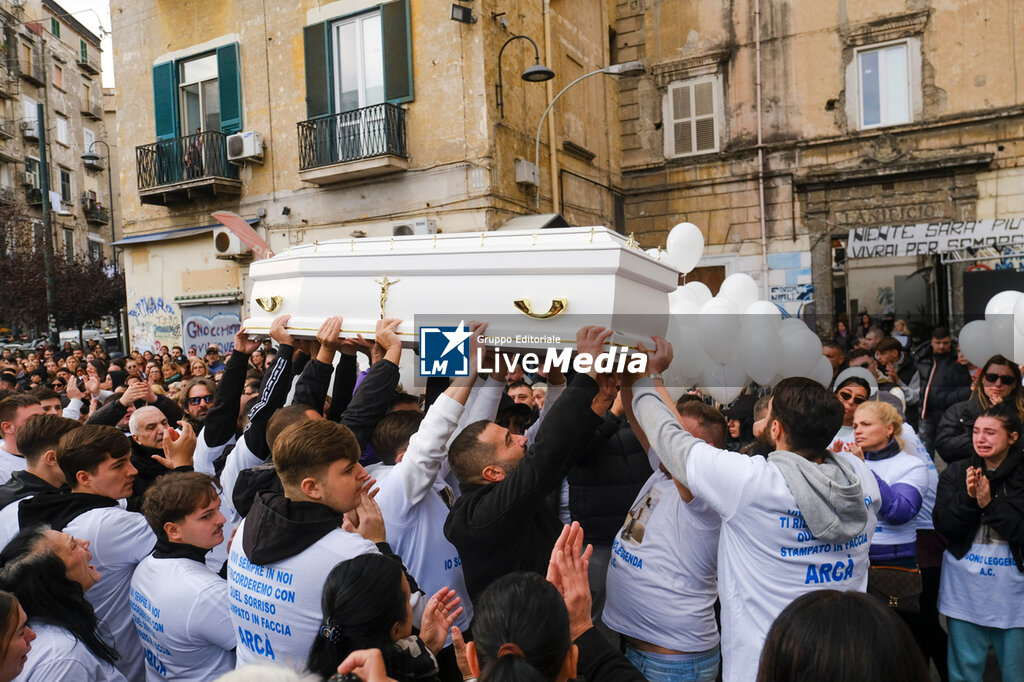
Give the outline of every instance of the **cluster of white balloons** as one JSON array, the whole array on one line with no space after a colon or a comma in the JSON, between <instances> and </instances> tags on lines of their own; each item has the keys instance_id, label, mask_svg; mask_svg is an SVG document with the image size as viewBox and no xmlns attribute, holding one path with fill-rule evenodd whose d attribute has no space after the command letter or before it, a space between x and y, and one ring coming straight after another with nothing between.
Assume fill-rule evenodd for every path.
<instances>
[{"instance_id":1,"label":"cluster of white balloons","mask_svg":"<svg viewBox=\"0 0 1024 682\"><path fill-rule=\"evenodd\" d=\"M674 226L668 235L665 249L656 248L647 250L648 254L670 265L683 274L689 273L697 264L702 256L705 243L703 235L699 227L691 223L684 222Z\"/></svg>"},{"instance_id":2,"label":"cluster of white balloons","mask_svg":"<svg viewBox=\"0 0 1024 682\"><path fill-rule=\"evenodd\" d=\"M972 364L982 366L993 355L1000 354L1018 364L1024 364L1024 291L1000 291L988 301L985 310L985 319L973 321L964 326L959 335L959 344L963 353Z\"/></svg>"},{"instance_id":3,"label":"cluster of white balloons","mask_svg":"<svg viewBox=\"0 0 1024 682\"><path fill-rule=\"evenodd\" d=\"M690 282L669 295L670 322L668 338L674 349L674 360L665 377L666 384L674 386L700 385L720 403L730 403L751 380L763 385L772 385L784 377L805 376L828 386L832 377L832 366L822 354L821 342L802 320L792 318L782 319L779 309L771 302L759 299L758 287L753 278L743 272L726 277L716 297L702 282Z\"/></svg>"}]
</instances>

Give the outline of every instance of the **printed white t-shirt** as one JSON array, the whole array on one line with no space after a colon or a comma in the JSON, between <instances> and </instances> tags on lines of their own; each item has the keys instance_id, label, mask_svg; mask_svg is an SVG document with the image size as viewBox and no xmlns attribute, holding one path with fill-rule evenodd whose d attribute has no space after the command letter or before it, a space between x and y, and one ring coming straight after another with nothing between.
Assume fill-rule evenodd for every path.
<instances>
[{"instance_id":1,"label":"printed white t-shirt","mask_svg":"<svg viewBox=\"0 0 1024 682\"><path fill-rule=\"evenodd\" d=\"M869 469L889 486L900 483L912 486L918 491L923 501L928 493L928 469L920 459L906 452L902 451L888 458L877 460L868 460L866 463ZM897 545L916 542L916 516L903 524L894 524L879 517L872 544L877 545Z\"/></svg>"},{"instance_id":2,"label":"printed white t-shirt","mask_svg":"<svg viewBox=\"0 0 1024 682\"><path fill-rule=\"evenodd\" d=\"M145 654L147 682L160 682L167 679L198 682L215 678L234 669L236 638L229 615L227 582L211 571L202 563L186 558L156 558L150 554L138 565L131 580L130 591L132 616Z\"/></svg>"},{"instance_id":3,"label":"printed white t-shirt","mask_svg":"<svg viewBox=\"0 0 1024 682\"><path fill-rule=\"evenodd\" d=\"M330 532L302 552L266 566L252 564L242 545L246 520L242 520L231 548L228 565L229 608L237 646L236 657L237 668L252 662L272 661L295 670L304 670L309 652L322 620L321 596L327 575L339 563L360 555L379 552L375 544L356 534L338 529Z\"/></svg>"},{"instance_id":4,"label":"printed white t-shirt","mask_svg":"<svg viewBox=\"0 0 1024 682\"><path fill-rule=\"evenodd\" d=\"M748 682L756 677L761 649L770 626L779 613L797 597L817 589L866 590L869 563L868 554L880 504L877 482L865 463L852 455L840 453L861 481L868 517L864 532L848 542L835 544L818 541L809 531L793 495L778 467L764 458L743 456L701 443L690 449L686 468L687 484L692 493L720 515L722 523L719 545L719 594L722 606L722 646L723 674L725 682Z\"/></svg>"},{"instance_id":5,"label":"printed white t-shirt","mask_svg":"<svg viewBox=\"0 0 1024 682\"><path fill-rule=\"evenodd\" d=\"M714 603L717 597L717 563L718 539L721 523L719 515L696 499L688 504L683 501L672 479L660 471L655 471L642 488L613 543L606 581L606 599L602 619L609 628L624 635L665 648L694 653L713 649L720 641L714 613Z\"/></svg>"},{"instance_id":6,"label":"printed white t-shirt","mask_svg":"<svg viewBox=\"0 0 1024 682\"><path fill-rule=\"evenodd\" d=\"M89 541L94 565L101 575L100 580L84 596L94 607L97 617L108 627L120 658L115 666L130 680L142 680L145 676L145 665L142 647L133 622L129 597L130 582L136 566L152 551L157 539L142 514L126 511L116 506L89 510L75 518L64 528L64 532Z\"/></svg>"},{"instance_id":7,"label":"printed white t-shirt","mask_svg":"<svg viewBox=\"0 0 1024 682\"><path fill-rule=\"evenodd\" d=\"M119 670L109 663L95 656L87 646L64 628L31 620L27 623L36 635L36 639L32 642L27 661L21 673L15 678L15 682L50 682L79 680L93 682L126 682L126 678Z\"/></svg>"},{"instance_id":8,"label":"printed white t-shirt","mask_svg":"<svg viewBox=\"0 0 1024 682\"><path fill-rule=\"evenodd\" d=\"M939 612L949 617L982 626L1004 629L1024 627L1024 575L1017 568L1008 542L995 530L983 523L978 529L971 548L965 556L958 560L948 551L944 551L938 605Z\"/></svg>"}]
</instances>

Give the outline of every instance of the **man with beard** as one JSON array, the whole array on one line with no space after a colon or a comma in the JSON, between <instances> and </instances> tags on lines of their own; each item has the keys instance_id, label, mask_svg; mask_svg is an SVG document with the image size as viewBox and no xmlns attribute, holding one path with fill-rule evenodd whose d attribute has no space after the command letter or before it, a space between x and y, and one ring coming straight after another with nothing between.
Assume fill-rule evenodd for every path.
<instances>
[{"instance_id":1,"label":"man with beard","mask_svg":"<svg viewBox=\"0 0 1024 682\"><path fill-rule=\"evenodd\" d=\"M185 386L180 395L180 405L184 415L184 419L190 423L196 433L200 432L204 426L207 414L212 404L217 387L217 383L208 377L197 377L190 380Z\"/></svg>"}]
</instances>

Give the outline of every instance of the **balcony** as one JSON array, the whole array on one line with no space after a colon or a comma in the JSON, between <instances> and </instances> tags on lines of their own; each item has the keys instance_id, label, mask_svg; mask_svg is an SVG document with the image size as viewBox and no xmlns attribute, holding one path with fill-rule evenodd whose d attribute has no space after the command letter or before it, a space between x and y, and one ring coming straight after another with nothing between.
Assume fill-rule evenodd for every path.
<instances>
[{"instance_id":1,"label":"balcony","mask_svg":"<svg viewBox=\"0 0 1024 682\"><path fill-rule=\"evenodd\" d=\"M101 207L95 199L83 196L81 201L84 214L87 223L95 225L104 225L109 224L109 212L107 208Z\"/></svg>"},{"instance_id":2,"label":"balcony","mask_svg":"<svg viewBox=\"0 0 1024 682\"><path fill-rule=\"evenodd\" d=\"M0 205L10 206L18 203L17 191L12 187L0 186Z\"/></svg>"},{"instance_id":3,"label":"balcony","mask_svg":"<svg viewBox=\"0 0 1024 682\"><path fill-rule=\"evenodd\" d=\"M229 197L241 196L242 183L238 178L238 167L228 162L226 151L226 136L221 132L209 131L161 141L136 148L138 185L141 202L145 204L166 205L190 201L196 198Z\"/></svg>"},{"instance_id":4,"label":"balcony","mask_svg":"<svg viewBox=\"0 0 1024 682\"><path fill-rule=\"evenodd\" d=\"M18 68L20 77L38 86L44 86L46 77L45 70L43 65L40 51L34 47L32 51L32 59L28 60L25 59L19 60Z\"/></svg>"},{"instance_id":5,"label":"balcony","mask_svg":"<svg viewBox=\"0 0 1024 682\"><path fill-rule=\"evenodd\" d=\"M0 117L0 138L9 139L15 137L18 127L18 123L15 119Z\"/></svg>"},{"instance_id":6,"label":"balcony","mask_svg":"<svg viewBox=\"0 0 1024 682\"><path fill-rule=\"evenodd\" d=\"M84 71L92 75L99 75L101 71L100 59L98 50L89 50L83 47L78 56L77 61L78 66Z\"/></svg>"},{"instance_id":7,"label":"balcony","mask_svg":"<svg viewBox=\"0 0 1024 682\"><path fill-rule=\"evenodd\" d=\"M83 116L96 120L102 120L103 116L103 108L102 103L92 96L90 99L82 99L80 105L80 111Z\"/></svg>"},{"instance_id":8,"label":"balcony","mask_svg":"<svg viewBox=\"0 0 1024 682\"><path fill-rule=\"evenodd\" d=\"M298 123L300 179L306 182L321 185L397 172L408 169L408 156L406 140L405 110L395 105L384 103L339 114L316 118Z\"/></svg>"},{"instance_id":9,"label":"balcony","mask_svg":"<svg viewBox=\"0 0 1024 682\"><path fill-rule=\"evenodd\" d=\"M36 187L26 187L25 191L26 203L30 205L42 205L42 192L40 188Z\"/></svg>"},{"instance_id":10,"label":"balcony","mask_svg":"<svg viewBox=\"0 0 1024 682\"><path fill-rule=\"evenodd\" d=\"M16 100L20 98L20 82L17 75L17 70L9 71L5 68L0 68L0 97Z\"/></svg>"}]
</instances>

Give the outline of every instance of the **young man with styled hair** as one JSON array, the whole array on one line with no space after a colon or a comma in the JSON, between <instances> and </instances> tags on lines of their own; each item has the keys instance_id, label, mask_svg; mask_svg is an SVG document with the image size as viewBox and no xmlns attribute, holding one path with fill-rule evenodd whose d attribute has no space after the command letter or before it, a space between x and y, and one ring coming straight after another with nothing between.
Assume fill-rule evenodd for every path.
<instances>
[{"instance_id":1,"label":"young man with styled hair","mask_svg":"<svg viewBox=\"0 0 1024 682\"><path fill-rule=\"evenodd\" d=\"M146 676L143 651L133 622L129 597L129 583L137 564L153 550L156 539L143 515L123 509L118 503L131 495L136 472L131 462L130 441L114 426L86 425L65 434L59 441L56 452L57 463L71 487L71 494L57 493L37 495L18 504L20 528L42 523L90 542L94 564L102 577L86 596L109 630L120 657L116 667L130 680L141 680ZM167 459L190 457L196 441L193 434L187 433L177 438L165 437L163 450Z\"/></svg>"},{"instance_id":2,"label":"young man with styled hair","mask_svg":"<svg viewBox=\"0 0 1024 682\"><path fill-rule=\"evenodd\" d=\"M277 437L273 447L273 462L283 486L283 494L270 491L259 493L235 534L228 561L231 618L236 638L238 667L254 661L273 661L298 670L303 668L321 622L321 593L329 571L339 563L365 553L386 552L384 524L377 506L364 489L369 477L359 462L360 449L354 434L346 427L330 420L304 420L286 427Z\"/></svg>"},{"instance_id":3,"label":"young man with styled hair","mask_svg":"<svg viewBox=\"0 0 1024 682\"><path fill-rule=\"evenodd\" d=\"M65 418L57 414L44 414L31 417L22 426L19 431L19 446L25 458L26 470L14 472L10 480L0 487L0 519L4 514L4 509L15 502L39 494L58 492L60 488L68 486L64 475L57 463L56 451L59 440L67 433L80 427L80 423L74 420ZM4 525L0 520L0 528ZM14 515L15 524L17 511Z\"/></svg>"},{"instance_id":4,"label":"young man with styled hair","mask_svg":"<svg viewBox=\"0 0 1024 682\"><path fill-rule=\"evenodd\" d=\"M145 652L147 681L157 682L167 679L210 679L234 670L236 641L230 617L227 582L205 566L205 555L223 541L225 519L219 508L220 500L214 477L198 472L173 472L157 480L144 494L142 512L157 538L153 553L144 559L135 570L130 583L133 619Z\"/></svg>"},{"instance_id":5,"label":"young man with styled hair","mask_svg":"<svg viewBox=\"0 0 1024 682\"><path fill-rule=\"evenodd\" d=\"M16 394L0 400L0 437L3 441L0 445L0 483L5 483L11 476L14 471L24 470L26 464L18 443L17 435L20 427L30 417L44 413L39 399L33 396L25 394Z\"/></svg>"},{"instance_id":6,"label":"young man with styled hair","mask_svg":"<svg viewBox=\"0 0 1024 682\"><path fill-rule=\"evenodd\" d=\"M662 378L657 373L634 382L632 406L636 419L671 476L721 518L718 558L718 587L722 605L722 656L725 682L744 682L756 678L761 647L773 620L796 597L816 589L866 590L869 562L868 552L881 502L876 479L863 461L847 453L832 454L827 448L842 423L844 409L835 395L812 379L786 378L773 391L766 430L775 450L765 458L751 457L714 447L690 434L664 402L656 389ZM669 367L672 357L672 346L658 337L648 369ZM638 378L633 375L623 377L625 384Z\"/></svg>"}]
</instances>

